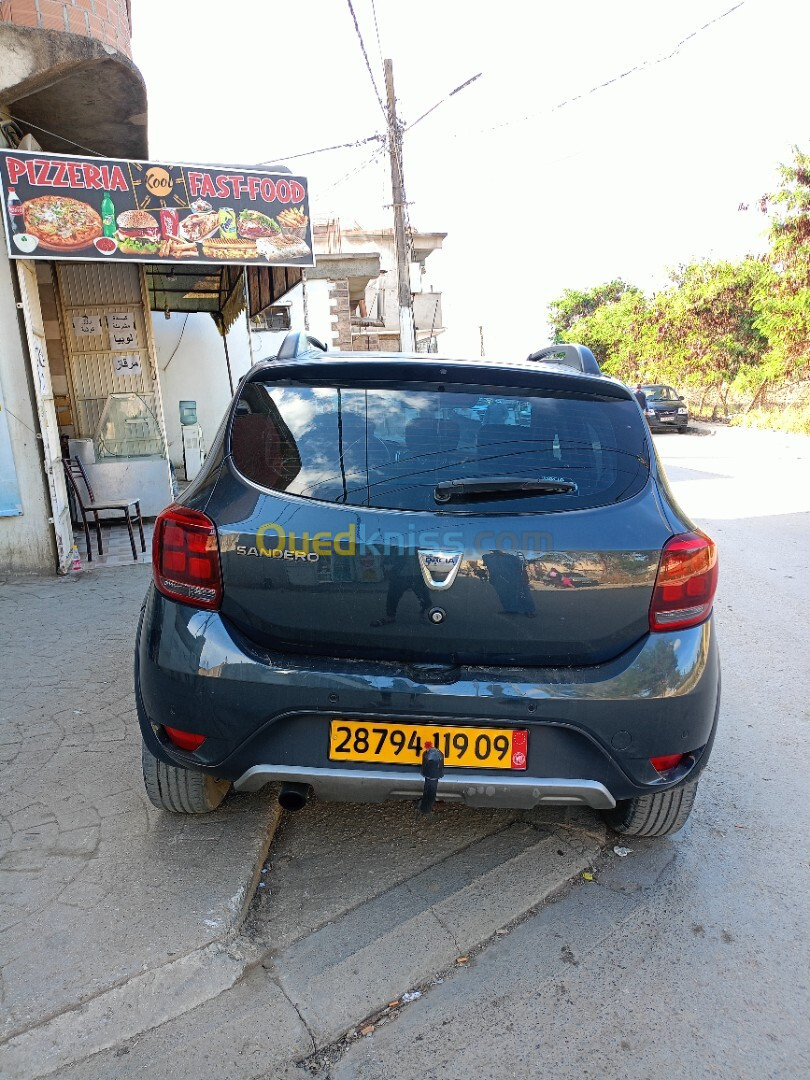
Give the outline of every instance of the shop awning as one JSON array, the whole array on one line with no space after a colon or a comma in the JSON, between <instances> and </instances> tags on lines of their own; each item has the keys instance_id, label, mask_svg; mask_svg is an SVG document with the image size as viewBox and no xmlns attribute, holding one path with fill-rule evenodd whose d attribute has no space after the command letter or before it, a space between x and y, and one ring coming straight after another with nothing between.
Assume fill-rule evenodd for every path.
<instances>
[{"instance_id":1,"label":"shop awning","mask_svg":"<svg viewBox=\"0 0 810 1080\"><path fill-rule=\"evenodd\" d=\"M179 312L209 312L222 332L226 332L245 308L244 272L242 267L227 266L215 267L159 264L146 266L146 279L151 309L156 311Z\"/></svg>"},{"instance_id":2,"label":"shop awning","mask_svg":"<svg viewBox=\"0 0 810 1080\"><path fill-rule=\"evenodd\" d=\"M227 331L245 307L244 268L225 265L218 267L203 266L151 264L146 266L146 277L151 309L157 311L180 312L210 312L222 333ZM294 267L248 267L249 316L254 317L274 304L302 279L302 270Z\"/></svg>"}]
</instances>

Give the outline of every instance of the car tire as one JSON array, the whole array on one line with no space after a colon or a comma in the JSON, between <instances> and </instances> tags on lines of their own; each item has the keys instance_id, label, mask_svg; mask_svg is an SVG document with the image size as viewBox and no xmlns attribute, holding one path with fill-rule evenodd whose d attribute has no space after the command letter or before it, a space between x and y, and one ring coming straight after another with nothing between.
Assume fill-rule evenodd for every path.
<instances>
[{"instance_id":1,"label":"car tire","mask_svg":"<svg viewBox=\"0 0 810 1080\"><path fill-rule=\"evenodd\" d=\"M694 780L673 789L618 802L615 808L604 812L603 816L611 829L619 835L641 837L659 837L676 832L684 826L691 812L697 791L698 781Z\"/></svg>"},{"instance_id":2,"label":"car tire","mask_svg":"<svg viewBox=\"0 0 810 1080\"><path fill-rule=\"evenodd\" d=\"M231 781L219 780L207 774L167 764L159 760L142 743L142 763L145 788L148 799L156 808L179 814L202 814L212 812L218 808L230 790Z\"/></svg>"}]
</instances>

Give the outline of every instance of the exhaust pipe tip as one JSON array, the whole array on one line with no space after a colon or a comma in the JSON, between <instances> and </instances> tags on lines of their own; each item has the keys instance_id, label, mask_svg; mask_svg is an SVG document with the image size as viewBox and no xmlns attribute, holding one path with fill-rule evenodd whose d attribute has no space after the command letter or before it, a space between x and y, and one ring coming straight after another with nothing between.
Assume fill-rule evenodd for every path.
<instances>
[{"instance_id":1,"label":"exhaust pipe tip","mask_svg":"<svg viewBox=\"0 0 810 1080\"><path fill-rule=\"evenodd\" d=\"M310 786L305 784L290 782L284 782L278 796L278 802L283 809L292 812L296 812L304 807L308 800L310 792Z\"/></svg>"}]
</instances>

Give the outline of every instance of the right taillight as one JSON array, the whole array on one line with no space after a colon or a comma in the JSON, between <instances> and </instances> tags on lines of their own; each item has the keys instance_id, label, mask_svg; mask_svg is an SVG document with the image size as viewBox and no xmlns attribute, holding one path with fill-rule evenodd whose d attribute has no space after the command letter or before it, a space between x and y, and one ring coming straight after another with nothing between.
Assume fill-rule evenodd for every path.
<instances>
[{"instance_id":1,"label":"right taillight","mask_svg":"<svg viewBox=\"0 0 810 1080\"><path fill-rule=\"evenodd\" d=\"M678 535L670 539L663 548L649 613L650 630L654 632L681 629L697 625L706 619L711 611L717 584L717 555L715 542L701 532L697 531Z\"/></svg>"},{"instance_id":2,"label":"right taillight","mask_svg":"<svg viewBox=\"0 0 810 1080\"><path fill-rule=\"evenodd\" d=\"M160 592L171 598L199 608L218 609L222 598L222 583L218 543L215 525L204 513L181 506L173 505L162 512L156 520L153 538L153 573L156 586Z\"/></svg>"}]
</instances>

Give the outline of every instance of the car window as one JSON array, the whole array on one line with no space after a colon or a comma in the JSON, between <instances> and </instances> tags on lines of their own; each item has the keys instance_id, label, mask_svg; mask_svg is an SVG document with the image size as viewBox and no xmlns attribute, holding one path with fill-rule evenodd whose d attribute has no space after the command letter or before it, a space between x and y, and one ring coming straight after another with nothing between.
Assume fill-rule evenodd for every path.
<instances>
[{"instance_id":1,"label":"car window","mask_svg":"<svg viewBox=\"0 0 810 1080\"><path fill-rule=\"evenodd\" d=\"M261 487L319 500L390 509L498 513L575 509L617 501L640 490L649 475L644 427L634 402L619 399L533 393L493 388L463 388L449 393L435 386L307 386L287 381L247 384L236 407L231 437L231 454L238 471ZM573 483L575 489L565 494L497 497L437 505L434 494L437 483L447 480L494 477L561 480Z\"/></svg>"},{"instance_id":2,"label":"car window","mask_svg":"<svg viewBox=\"0 0 810 1080\"><path fill-rule=\"evenodd\" d=\"M659 386L653 386L644 388L648 401L673 401L678 399L678 396L671 387Z\"/></svg>"}]
</instances>

